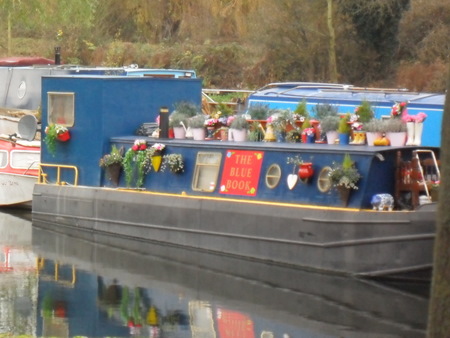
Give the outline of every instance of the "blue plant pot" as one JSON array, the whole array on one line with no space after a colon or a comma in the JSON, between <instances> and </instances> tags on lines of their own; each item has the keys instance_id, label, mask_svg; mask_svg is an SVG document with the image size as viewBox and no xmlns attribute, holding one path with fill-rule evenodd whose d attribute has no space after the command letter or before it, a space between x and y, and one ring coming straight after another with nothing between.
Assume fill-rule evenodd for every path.
<instances>
[{"instance_id":1,"label":"blue plant pot","mask_svg":"<svg viewBox=\"0 0 450 338\"><path fill-rule=\"evenodd\" d=\"M350 136L349 134L345 134L339 133L339 144L344 145L348 145L349 143Z\"/></svg>"}]
</instances>

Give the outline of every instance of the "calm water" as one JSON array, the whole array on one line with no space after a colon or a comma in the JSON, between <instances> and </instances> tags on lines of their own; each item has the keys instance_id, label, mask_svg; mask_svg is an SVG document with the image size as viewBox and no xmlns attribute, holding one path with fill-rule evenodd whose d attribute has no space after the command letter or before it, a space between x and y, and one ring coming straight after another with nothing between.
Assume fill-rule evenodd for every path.
<instances>
[{"instance_id":1,"label":"calm water","mask_svg":"<svg viewBox=\"0 0 450 338\"><path fill-rule=\"evenodd\" d=\"M58 233L44 229L38 224L32 225L30 213L2 212L0 218L0 336L107 337L141 336L146 337L243 337L279 338L296 337L425 337L427 310L427 285L421 286L414 292L366 281L316 274L193 252L164 246L160 247L140 242L125 242L130 250L115 249L118 239L84 234L84 240L75 234Z\"/></svg>"}]
</instances>

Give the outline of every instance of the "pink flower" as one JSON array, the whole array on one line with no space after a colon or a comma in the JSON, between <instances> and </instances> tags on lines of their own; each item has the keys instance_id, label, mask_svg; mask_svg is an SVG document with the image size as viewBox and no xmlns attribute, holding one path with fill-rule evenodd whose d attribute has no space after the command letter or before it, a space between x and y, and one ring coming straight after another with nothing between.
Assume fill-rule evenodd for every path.
<instances>
[{"instance_id":1,"label":"pink flower","mask_svg":"<svg viewBox=\"0 0 450 338\"><path fill-rule=\"evenodd\" d=\"M428 116L424 113L423 112L419 112L415 117L415 122L419 123L423 123L424 121L427 117Z\"/></svg>"}]
</instances>

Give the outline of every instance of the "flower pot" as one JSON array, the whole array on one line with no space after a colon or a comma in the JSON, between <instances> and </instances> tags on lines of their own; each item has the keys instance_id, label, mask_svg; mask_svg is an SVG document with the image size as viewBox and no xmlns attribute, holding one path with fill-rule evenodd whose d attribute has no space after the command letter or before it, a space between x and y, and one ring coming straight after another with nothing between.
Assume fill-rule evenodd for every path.
<instances>
[{"instance_id":1,"label":"flower pot","mask_svg":"<svg viewBox=\"0 0 450 338\"><path fill-rule=\"evenodd\" d=\"M350 136L349 134L339 133L338 132L339 144L344 145L348 145L349 143Z\"/></svg>"},{"instance_id":2,"label":"flower pot","mask_svg":"<svg viewBox=\"0 0 450 338\"><path fill-rule=\"evenodd\" d=\"M205 132L205 128L192 128L192 132L193 140L204 140L205 138L206 133Z\"/></svg>"},{"instance_id":3,"label":"flower pot","mask_svg":"<svg viewBox=\"0 0 450 338\"><path fill-rule=\"evenodd\" d=\"M298 175L301 180L307 180L311 178L313 176L314 172L313 168L312 167L312 163L309 162L307 163L300 164L298 172Z\"/></svg>"},{"instance_id":4,"label":"flower pot","mask_svg":"<svg viewBox=\"0 0 450 338\"><path fill-rule=\"evenodd\" d=\"M62 133L57 135L57 139L62 142L65 142L69 140L70 139L70 135L69 131L66 131Z\"/></svg>"},{"instance_id":5,"label":"flower pot","mask_svg":"<svg viewBox=\"0 0 450 338\"><path fill-rule=\"evenodd\" d=\"M157 172L158 172L161 166L162 160L162 156L160 155L153 155L151 159L152 166L156 173Z\"/></svg>"},{"instance_id":6,"label":"flower pot","mask_svg":"<svg viewBox=\"0 0 450 338\"><path fill-rule=\"evenodd\" d=\"M177 139L185 139L186 137L186 130L182 127L175 127L173 128L174 134L174 138Z\"/></svg>"},{"instance_id":7,"label":"flower pot","mask_svg":"<svg viewBox=\"0 0 450 338\"><path fill-rule=\"evenodd\" d=\"M232 137L235 142L245 142L247 139L247 130L245 129L239 129L241 130L235 129L230 129L231 134L232 132Z\"/></svg>"},{"instance_id":8,"label":"flower pot","mask_svg":"<svg viewBox=\"0 0 450 338\"><path fill-rule=\"evenodd\" d=\"M228 129L222 128L220 131L220 140L225 141L229 140L228 139Z\"/></svg>"},{"instance_id":9,"label":"flower pot","mask_svg":"<svg viewBox=\"0 0 450 338\"><path fill-rule=\"evenodd\" d=\"M207 128L206 126L207 132L205 139L206 140L213 140L215 137L215 129L216 131L215 127L208 126Z\"/></svg>"},{"instance_id":10,"label":"flower pot","mask_svg":"<svg viewBox=\"0 0 450 338\"><path fill-rule=\"evenodd\" d=\"M336 131L329 131L326 133L327 143L330 144L335 144L337 139L338 139L338 132Z\"/></svg>"},{"instance_id":11,"label":"flower pot","mask_svg":"<svg viewBox=\"0 0 450 338\"><path fill-rule=\"evenodd\" d=\"M366 132L366 135L367 145L372 146L374 146L374 141L382 137L382 133L380 132Z\"/></svg>"},{"instance_id":12,"label":"flower pot","mask_svg":"<svg viewBox=\"0 0 450 338\"><path fill-rule=\"evenodd\" d=\"M307 135L306 139L306 143L315 143L315 134L311 134L313 135Z\"/></svg>"},{"instance_id":13,"label":"flower pot","mask_svg":"<svg viewBox=\"0 0 450 338\"><path fill-rule=\"evenodd\" d=\"M111 165L110 165L105 168L106 175L108 179L109 180L116 186L118 186L120 177L121 169L121 164L119 163L115 163Z\"/></svg>"},{"instance_id":14,"label":"flower pot","mask_svg":"<svg viewBox=\"0 0 450 338\"><path fill-rule=\"evenodd\" d=\"M346 207L348 204L349 198L350 196L351 188L347 188L344 186L338 186L336 187L341 200L342 206Z\"/></svg>"},{"instance_id":15,"label":"flower pot","mask_svg":"<svg viewBox=\"0 0 450 338\"><path fill-rule=\"evenodd\" d=\"M391 146L404 146L406 142L406 137L407 133L405 132L388 132L386 135L390 142Z\"/></svg>"}]
</instances>

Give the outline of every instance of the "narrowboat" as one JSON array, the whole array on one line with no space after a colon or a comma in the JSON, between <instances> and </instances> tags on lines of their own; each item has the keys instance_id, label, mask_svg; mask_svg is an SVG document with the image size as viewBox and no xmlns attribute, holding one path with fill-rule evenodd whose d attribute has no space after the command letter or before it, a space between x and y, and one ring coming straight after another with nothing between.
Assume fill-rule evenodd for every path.
<instances>
[{"instance_id":1,"label":"narrowboat","mask_svg":"<svg viewBox=\"0 0 450 338\"><path fill-rule=\"evenodd\" d=\"M437 204L429 199L428 181L438 181L439 148L412 146L377 146L309 143L253 142L222 141L212 138L198 140L169 138L168 115L179 102L189 102L201 106L201 80L197 78L160 78L142 77L65 75L42 77L42 124L44 129L53 124L62 124L71 135L62 142L57 142L54 154L42 146L39 179L33 190L32 222L44 223L53 228L109 235L193 250L281 265L355 276L383 276L425 270L431 268ZM118 179L112 181L98 162L114 148L124 150L128 162ZM352 189L335 189L331 177L340 164L349 158L359 178ZM159 117L158 133L142 133L142 125L154 124ZM137 164L140 160L148 161L145 176Z\"/></svg>"},{"instance_id":2,"label":"narrowboat","mask_svg":"<svg viewBox=\"0 0 450 338\"><path fill-rule=\"evenodd\" d=\"M396 102L408 102L408 113L414 115L423 112L428 116L423 128L422 146L439 147L441 143L441 137L440 133L442 122L445 99L444 93L411 92L406 89L364 88L346 84L309 83L301 82L289 82L287 83L271 83L249 95L248 100L248 106L263 105L273 109L290 109L294 111L300 101L305 100L309 110L313 110L317 105L326 103L336 107L340 114L354 113L354 109L364 100L370 102L376 119L389 118L392 107Z\"/></svg>"},{"instance_id":3,"label":"narrowboat","mask_svg":"<svg viewBox=\"0 0 450 338\"><path fill-rule=\"evenodd\" d=\"M31 208L32 194L34 185L37 181L40 158L40 141L34 140L37 127L34 116L30 115L26 115L19 120L18 130L22 135L16 133L12 134L0 134L0 207L7 206L21 206Z\"/></svg>"}]
</instances>

